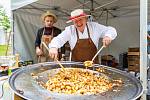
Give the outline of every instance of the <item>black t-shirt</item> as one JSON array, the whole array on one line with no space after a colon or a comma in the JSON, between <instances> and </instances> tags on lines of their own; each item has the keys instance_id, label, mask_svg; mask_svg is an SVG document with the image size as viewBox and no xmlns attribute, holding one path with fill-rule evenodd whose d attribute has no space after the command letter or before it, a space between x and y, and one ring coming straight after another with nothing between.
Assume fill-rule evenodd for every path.
<instances>
[{"instance_id":1,"label":"black t-shirt","mask_svg":"<svg viewBox=\"0 0 150 100\"><path fill-rule=\"evenodd\" d=\"M44 35L51 35L52 33L52 29L53 31L53 37L55 37L61 33L61 30L60 29L56 27L51 27L53 28L50 27L43 27L39 29L38 29L35 42L35 47L38 47L36 46L40 47L41 42L41 38L43 34L43 30L44 32ZM65 48L64 45L61 49L61 53L63 53L64 55L65 51ZM44 29L44 28L45 28L45 32Z\"/></svg>"}]
</instances>

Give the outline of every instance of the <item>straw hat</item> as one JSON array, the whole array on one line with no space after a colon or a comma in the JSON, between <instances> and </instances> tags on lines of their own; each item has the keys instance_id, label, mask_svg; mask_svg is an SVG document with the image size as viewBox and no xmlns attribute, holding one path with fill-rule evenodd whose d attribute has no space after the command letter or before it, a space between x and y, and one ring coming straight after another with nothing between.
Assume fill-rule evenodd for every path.
<instances>
[{"instance_id":1,"label":"straw hat","mask_svg":"<svg viewBox=\"0 0 150 100\"><path fill-rule=\"evenodd\" d=\"M92 15L88 15L82 10L84 9L77 9L73 11L72 10L71 15L69 19L66 23L69 23L73 21L71 20L74 20L78 18L91 16Z\"/></svg>"},{"instance_id":2,"label":"straw hat","mask_svg":"<svg viewBox=\"0 0 150 100\"><path fill-rule=\"evenodd\" d=\"M47 13L42 14L41 18L43 22L45 19L45 17L50 16L52 16L54 19L54 23L58 22L57 21L57 18L55 14L54 14L49 11L45 12Z\"/></svg>"}]
</instances>

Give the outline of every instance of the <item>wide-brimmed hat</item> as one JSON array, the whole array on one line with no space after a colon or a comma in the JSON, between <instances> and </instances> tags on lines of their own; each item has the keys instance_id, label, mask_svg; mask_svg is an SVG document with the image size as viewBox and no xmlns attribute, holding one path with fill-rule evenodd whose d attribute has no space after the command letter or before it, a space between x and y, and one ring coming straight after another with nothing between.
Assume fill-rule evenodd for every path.
<instances>
[{"instance_id":1,"label":"wide-brimmed hat","mask_svg":"<svg viewBox=\"0 0 150 100\"><path fill-rule=\"evenodd\" d=\"M77 9L71 12L71 15L69 19L66 23L68 23L72 22L72 20L78 19L78 18L91 16L92 15L88 15L82 10L84 9Z\"/></svg>"},{"instance_id":2,"label":"wide-brimmed hat","mask_svg":"<svg viewBox=\"0 0 150 100\"><path fill-rule=\"evenodd\" d=\"M57 18L55 14L51 13L50 11L46 11L46 13L43 13L41 17L42 21L46 20L45 19L45 17L50 16L52 16L54 19L54 23L58 22L57 21Z\"/></svg>"}]
</instances>

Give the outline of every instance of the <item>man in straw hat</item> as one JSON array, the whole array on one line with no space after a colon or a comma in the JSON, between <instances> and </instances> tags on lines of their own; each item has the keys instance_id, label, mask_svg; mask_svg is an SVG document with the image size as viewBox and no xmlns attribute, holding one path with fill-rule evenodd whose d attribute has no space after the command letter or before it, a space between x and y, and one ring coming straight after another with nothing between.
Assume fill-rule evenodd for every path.
<instances>
[{"instance_id":1,"label":"man in straw hat","mask_svg":"<svg viewBox=\"0 0 150 100\"><path fill-rule=\"evenodd\" d=\"M75 61L79 61L83 62L89 60L91 60L96 53L98 48L99 39L102 38L103 38L102 42L104 46L108 46L111 42L112 40L116 38L117 34L115 28L108 26L108 27L97 23L95 22L88 22L88 16L90 16L91 15L87 15L82 9L77 9L71 12L71 16L68 22L66 23L73 22L73 25L71 25L65 28L65 30L59 35L53 39L49 45L49 53L50 57L54 58L56 59L58 54L57 50L65 43L68 41L69 41L70 46L72 54L71 60ZM99 63L98 58L98 56L94 62L95 63Z\"/></svg>"},{"instance_id":2,"label":"man in straw hat","mask_svg":"<svg viewBox=\"0 0 150 100\"><path fill-rule=\"evenodd\" d=\"M39 29L38 30L35 42L36 52L37 57L38 55L38 62L43 62L50 61L50 58L48 52L42 43L44 42L47 46L49 44L53 38L54 37L61 33L61 30L58 28L52 25L57 22L57 18L56 15L55 15L52 13L48 11L46 13L42 14L41 18L44 24L44 27L43 27ZM62 52L60 53L64 55L65 51L63 46L60 51ZM60 59L60 56L59 57Z\"/></svg>"}]
</instances>

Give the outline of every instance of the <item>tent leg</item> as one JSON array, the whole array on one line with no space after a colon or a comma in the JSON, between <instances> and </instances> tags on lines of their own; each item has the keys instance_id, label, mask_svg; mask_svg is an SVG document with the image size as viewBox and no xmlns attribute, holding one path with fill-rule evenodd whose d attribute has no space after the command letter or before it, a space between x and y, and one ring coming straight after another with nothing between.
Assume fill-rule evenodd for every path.
<instances>
[{"instance_id":1,"label":"tent leg","mask_svg":"<svg viewBox=\"0 0 150 100\"><path fill-rule=\"evenodd\" d=\"M146 98L147 94L147 0L140 0L140 79L142 83L143 89L144 91L142 97L141 95L141 100L147 100L147 96Z\"/></svg>"}]
</instances>

